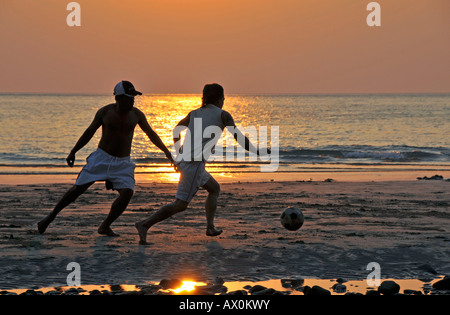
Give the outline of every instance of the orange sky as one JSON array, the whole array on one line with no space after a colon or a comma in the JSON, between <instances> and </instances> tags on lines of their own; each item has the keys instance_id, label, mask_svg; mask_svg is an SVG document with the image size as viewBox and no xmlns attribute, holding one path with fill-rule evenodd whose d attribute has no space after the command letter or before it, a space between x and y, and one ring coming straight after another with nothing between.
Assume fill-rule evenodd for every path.
<instances>
[{"instance_id":1,"label":"orange sky","mask_svg":"<svg viewBox=\"0 0 450 315\"><path fill-rule=\"evenodd\" d=\"M204 83L217 82L223 84L227 93L450 93L450 0L379 0L382 10L382 27L370 28L366 23L368 0L121 0L79 0L82 10L82 27L69 28L66 23L68 0L0 0L0 92L59 93L95 93L110 94L116 82L123 79L132 81L138 89L146 93L200 93Z\"/></svg>"}]
</instances>

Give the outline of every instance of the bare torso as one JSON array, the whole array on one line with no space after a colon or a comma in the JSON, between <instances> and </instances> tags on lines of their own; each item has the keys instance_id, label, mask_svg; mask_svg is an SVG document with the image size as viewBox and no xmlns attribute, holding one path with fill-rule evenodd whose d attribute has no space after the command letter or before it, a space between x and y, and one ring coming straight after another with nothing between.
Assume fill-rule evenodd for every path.
<instances>
[{"instance_id":1,"label":"bare torso","mask_svg":"<svg viewBox=\"0 0 450 315\"><path fill-rule=\"evenodd\" d=\"M103 150L109 154L118 157L123 157L130 156L131 152L131 148L134 132L134 130L140 119L138 109L134 108L130 111L124 112L119 111L116 104L106 105L102 110L102 136L98 146Z\"/></svg>"}]
</instances>

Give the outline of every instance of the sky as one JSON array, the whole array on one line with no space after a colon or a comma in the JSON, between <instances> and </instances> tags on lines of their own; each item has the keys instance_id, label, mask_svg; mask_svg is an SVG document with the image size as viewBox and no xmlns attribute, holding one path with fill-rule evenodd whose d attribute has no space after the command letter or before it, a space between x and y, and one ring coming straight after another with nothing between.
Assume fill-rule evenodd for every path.
<instances>
[{"instance_id":1,"label":"sky","mask_svg":"<svg viewBox=\"0 0 450 315\"><path fill-rule=\"evenodd\" d=\"M380 0L381 14L381 27L369 27L366 22L368 0L107 0L79 0L81 11L81 27L69 27L66 22L68 0L0 0L0 93L111 94L114 86L119 80L129 80L143 93L201 93L204 84L215 82L223 84L226 93L275 94L394 93L450 93L450 0Z\"/></svg>"}]
</instances>

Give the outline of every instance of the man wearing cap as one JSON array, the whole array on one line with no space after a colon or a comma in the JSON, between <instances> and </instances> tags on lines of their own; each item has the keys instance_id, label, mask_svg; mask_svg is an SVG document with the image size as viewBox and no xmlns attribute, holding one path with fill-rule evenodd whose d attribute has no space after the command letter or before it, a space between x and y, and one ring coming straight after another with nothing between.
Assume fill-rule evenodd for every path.
<instances>
[{"instance_id":1,"label":"man wearing cap","mask_svg":"<svg viewBox=\"0 0 450 315\"><path fill-rule=\"evenodd\" d=\"M96 114L93 121L80 138L66 159L69 166L73 167L75 160L75 154L90 141L98 129L102 126L102 135L97 149L87 158L87 162L78 176L74 186L62 197L51 213L38 223L38 233L44 233L48 226L56 217L58 213L74 201L96 181L105 181L107 189L113 189L119 191L119 197L113 202L110 212L107 217L98 228L98 233L109 236L118 236L112 230L110 226L125 210L134 192L135 181L134 176L135 165L130 159L131 147L134 134L134 130L137 124L146 133L152 143L164 152L167 158L173 163L172 155L168 149L150 126L143 112L134 107L134 96L143 94L135 90L133 84L128 81L121 81L115 86L114 91L116 103L102 107Z\"/></svg>"}]
</instances>

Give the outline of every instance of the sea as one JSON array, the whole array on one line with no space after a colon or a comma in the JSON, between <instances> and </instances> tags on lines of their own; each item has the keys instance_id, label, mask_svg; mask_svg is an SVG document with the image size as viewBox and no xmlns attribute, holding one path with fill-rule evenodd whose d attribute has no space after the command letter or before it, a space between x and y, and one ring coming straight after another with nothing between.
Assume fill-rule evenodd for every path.
<instances>
[{"instance_id":1,"label":"sea","mask_svg":"<svg viewBox=\"0 0 450 315\"><path fill-rule=\"evenodd\" d=\"M275 172L301 172L306 170L361 169L427 169L437 172L450 169L450 94L436 94L400 95L389 94L385 95L226 95L224 107L234 118L236 125L257 130L256 138L250 138L257 145L277 151L278 165ZM93 119L98 109L115 101L111 95L0 94L0 175L29 174L77 174L85 163L87 156L96 149L101 136L101 127L86 146L77 153L75 167L68 167L65 158ZM173 149L172 131L179 121L201 104L201 95L191 94L147 94L136 98L135 106L144 112L151 126L169 148ZM152 174L174 172L164 155L137 126L135 132L131 157L136 165L136 173ZM227 153L229 149L235 150L236 158L216 159L208 163L208 171L222 173L253 173L261 171L261 166L270 162L249 156L238 158L238 144L227 140L232 135L225 131L219 143ZM266 130L267 138L261 137Z\"/></svg>"}]
</instances>

